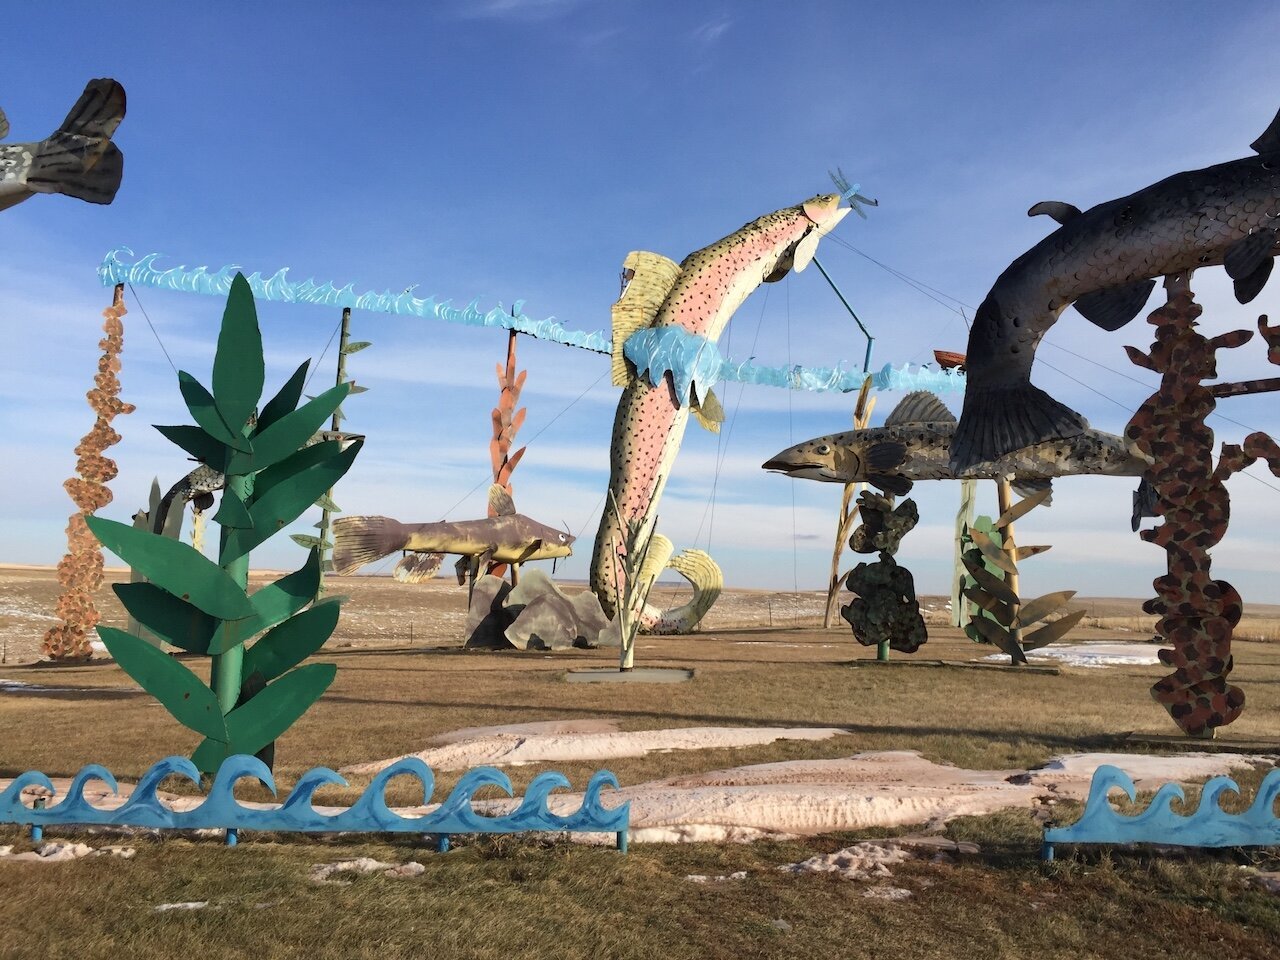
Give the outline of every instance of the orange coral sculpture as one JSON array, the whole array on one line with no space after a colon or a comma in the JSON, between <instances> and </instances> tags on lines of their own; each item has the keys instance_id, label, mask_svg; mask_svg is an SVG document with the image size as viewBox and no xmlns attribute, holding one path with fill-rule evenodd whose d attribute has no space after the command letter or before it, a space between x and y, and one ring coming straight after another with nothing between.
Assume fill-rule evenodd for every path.
<instances>
[{"instance_id":1,"label":"orange coral sculpture","mask_svg":"<svg viewBox=\"0 0 1280 960\"><path fill-rule=\"evenodd\" d=\"M93 389L86 394L89 405L97 415L94 425L75 449L78 459L76 469L78 475L67 480L63 486L79 510L70 517L67 529L68 551L58 566L58 579L64 589L55 611L62 623L50 629L43 639L42 652L45 657L59 661L82 661L92 657L90 634L101 618L92 598L103 581L104 562L100 544L89 530L84 518L112 501L112 495L106 484L118 474L117 464L102 453L122 438L109 424L116 415L132 413L136 407L119 399L123 327L121 319L127 312L123 300L123 287L117 285L112 306L103 311L105 337L98 343L102 352Z\"/></svg>"}]
</instances>

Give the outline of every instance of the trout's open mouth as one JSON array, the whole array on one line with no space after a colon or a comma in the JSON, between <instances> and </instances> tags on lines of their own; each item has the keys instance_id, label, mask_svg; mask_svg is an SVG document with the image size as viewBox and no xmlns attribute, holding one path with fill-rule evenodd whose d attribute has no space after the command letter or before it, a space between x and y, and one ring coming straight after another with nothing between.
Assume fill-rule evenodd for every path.
<instances>
[{"instance_id":1,"label":"trout's open mouth","mask_svg":"<svg viewBox=\"0 0 1280 960\"><path fill-rule=\"evenodd\" d=\"M828 465L818 462L798 462L779 459L772 459L761 465L764 470L784 474L793 478L798 478L832 482L844 482L842 478L835 476L832 470Z\"/></svg>"}]
</instances>

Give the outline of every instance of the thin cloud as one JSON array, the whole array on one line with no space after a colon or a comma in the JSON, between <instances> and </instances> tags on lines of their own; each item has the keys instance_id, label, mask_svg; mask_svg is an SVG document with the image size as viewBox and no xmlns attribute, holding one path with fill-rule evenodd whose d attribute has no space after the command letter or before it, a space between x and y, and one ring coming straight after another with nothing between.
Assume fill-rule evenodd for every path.
<instances>
[{"instance_id":1,"label":"thin cloud","mask_svg":"<svg viewBox=\"0 0 1280 960\"><path fill-rule=\"evenodd\" d=\"M708 47L718 42L733 24L733 18L726 16L722 16L705 22L691 32L691 39L697 44Z\"/></svg>"},{"instance_id":2,"label":"thin cloud","mask_svg":"<svg viewBox=\"0 0 1280 960\"><path fill-rule=\"evenodd\" d=\"M583 4L584 0L468 0L454 11L455 18L463 20L502 20L518 22L542 22L562 17Z\"/></svg>"}]
</instances>

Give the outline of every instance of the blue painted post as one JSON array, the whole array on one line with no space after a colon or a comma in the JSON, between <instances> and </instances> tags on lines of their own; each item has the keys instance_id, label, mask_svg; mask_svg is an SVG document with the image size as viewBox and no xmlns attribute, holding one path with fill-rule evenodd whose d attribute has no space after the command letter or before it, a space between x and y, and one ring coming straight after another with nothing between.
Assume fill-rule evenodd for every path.
<instances>
[{"instance_id":1,"label":"blue painted post","mask_svg":"<svg viewBox=\"0 0 1280 960\"><path fill-rule=\"evenodd\" d=\"M437 850L438 853L446 853L450 848L450 840L449 835L445 834L446 835L439 835L436 840Z\"/></svg>"},{"instance_id":2,"label":"blue painted post","mask_svg":"<svg viewBox=\"0 0 1280 960\"><path fill-rule=\"evenodd\" d=\"M625 854L628 852L629 834L627 830L623 830L616 833L616 845L619 852Z\"/></svg>"},{"instance_id":3,"label":"blue painted post","mask_svg":"<svg viewBox=\"0 0 1280 960\"><path fill-rule=\"evenodd\" d=\"M226 846L231 847L236 846L238 842L238 829L228 827L225 832L225 840Z\"/></svg>"},{"instance_id":4,"label":"blue painted post","mask_svg":"<svg viewBox=\"0 0 1280 960\"><path fill-rule=\"evenodd\" d=\"M32 843L37 843L42 840L43 832L43 827L39 824L32 824L30 830L30 839ZM33 801L33 809L39 810L44 808L45 804L45 798L39 797Z\"/></svg>"},{"instance_id":5,"label":"blue painted post","mask_svg":"<svg viewBox=\"0 0 1280 960\"><path fill-rule=\"evenodd\" d=\"M1054 845L1049 842L1044 842L1041 847L1040 858L1043 862L1050 862L1054 860Z\"/></svg>"}]
</instances>

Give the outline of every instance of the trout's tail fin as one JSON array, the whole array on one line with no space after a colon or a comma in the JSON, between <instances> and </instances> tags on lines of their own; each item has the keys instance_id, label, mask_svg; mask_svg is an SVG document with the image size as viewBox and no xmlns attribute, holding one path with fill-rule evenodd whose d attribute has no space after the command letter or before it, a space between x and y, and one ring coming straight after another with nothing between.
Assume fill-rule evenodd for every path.
<instances>
[{"instance_id":1,"label":"trout's tail fin","mask_svg":"<svg viewBox=\"0 0 1280 960\"><path fill-rule=\"evenodd\" d=\"M353 516L337 519L333 525L333 562L334 572L339 575L349 575L365 565L381 559L404 548L409 538L403 524L393 519L377 516Z\"/></svg>"},{"instance_id":2,"label":"trout's tail fin","mask_svg":"<svg viewBox=\"0 0 1280 960\"><path fill-rule=\"evenodd\" d=\"M1086 419L1028 382L1010 387L976 389L971 382L965 394L963 410L952 441L950 463L953 470L960 471L981 462L991 461L1016 450L1054 439L1065 439L1077 436L1089 427Z\"/></svg>"},{"instance_id":3,"label":"trout's tail fin","mask_svg":"<svg viewBox=\"0 0 1280 960\"><path fill-rule=\"evenodd\" d=\"M26 179L27 186L35 192L63 194L94 203L107 204L112 202L120 185L123 172L123 154L110 139L125 115L126 105L124 88L114 79L96 79L90 81L59 129L42 142Z\"/></svg>"}]
</instances>

